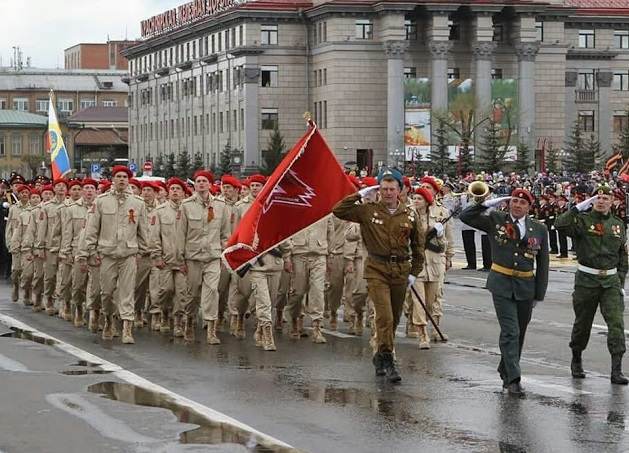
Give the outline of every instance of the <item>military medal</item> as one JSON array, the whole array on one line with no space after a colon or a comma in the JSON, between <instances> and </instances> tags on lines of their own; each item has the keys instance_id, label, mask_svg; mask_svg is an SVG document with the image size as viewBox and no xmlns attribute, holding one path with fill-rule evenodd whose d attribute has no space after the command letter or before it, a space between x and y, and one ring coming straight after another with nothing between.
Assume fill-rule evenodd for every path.
<instances>
[{"instance_id":1,"label":"military medal","mask_svg":"<svg viewBox=\"0 0 629 453\"><path fill-rule=\"evenodd\" d=\"M209 207L208 208L207 217L207 221L210 222L214 219L214 214L213 207L211 206Z\"/></svg>"},{"instance_id":2,"label":"military medal","mask_svg":"<svg viewBox=\"0 0 629 453\"><path fill-rule=\"evenodd\" d=\"M130 225L131 223L135 224L136 222L135 217L135 213L133 209L130 209L128 212L128 217Z\"/></svg>"}]
</instances>

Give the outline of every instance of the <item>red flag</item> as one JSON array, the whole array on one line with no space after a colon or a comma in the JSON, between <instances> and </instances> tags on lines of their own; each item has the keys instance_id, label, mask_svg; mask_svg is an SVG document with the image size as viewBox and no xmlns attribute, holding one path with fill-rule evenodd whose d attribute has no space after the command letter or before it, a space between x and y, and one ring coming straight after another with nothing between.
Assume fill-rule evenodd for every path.
<instances>
[{"instance_id":1,"label":"red flag","mask_svg":"<svg viewBox=\"0 0 629 453\"><path fill-rule=\"evenodd\" d=\"M242 270L247 264L275 247L281 242L328 215L339 200L357 190L346 175L314 123L310 122L310 128L288 153L267 181L264 187L242 219L229 241L222 258L233 271Z\"/></svg>"}]
</instances>

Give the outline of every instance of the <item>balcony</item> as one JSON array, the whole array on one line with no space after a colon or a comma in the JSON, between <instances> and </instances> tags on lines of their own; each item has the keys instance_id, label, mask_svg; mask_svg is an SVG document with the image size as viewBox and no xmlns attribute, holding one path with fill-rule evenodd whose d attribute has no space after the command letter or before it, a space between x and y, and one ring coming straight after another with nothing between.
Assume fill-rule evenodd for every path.
<instances>
[{"instance_id":1,"label":"balcony","mask_svg":"<svg viewBox=\"0 0 629 453\"><path fill-rule=\"evenodd\" d=\"M587 90L575 89L575 103L597 103L597 90Z\"/></svg>"}]
</instances>

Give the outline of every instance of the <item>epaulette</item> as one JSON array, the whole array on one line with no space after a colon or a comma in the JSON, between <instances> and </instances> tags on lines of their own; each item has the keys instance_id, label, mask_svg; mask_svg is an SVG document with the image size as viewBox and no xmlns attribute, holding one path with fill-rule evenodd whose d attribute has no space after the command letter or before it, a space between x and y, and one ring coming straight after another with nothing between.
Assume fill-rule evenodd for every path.
<instances>
[{"instance_id":1,"label":"epaulette","mask_svg":"<svg viewBox=\"0 0 629 453\"><path fill-rule=\"evenodd\" d=\"M108 192L106 192L97 196L96 199L104 198L105 197L110 196L109 190Z\"/></svg>"},{"instance_id":2,"label":"epaulette","mask_svg":"<svg viewBox=\"0 0 629 453\"><path fill-rule=\"evenodd\" d=\"M134 194L133 197L138 200L143 202L144 204L145 202L145 200L140 196Z\"/></svg>"},{"instance_id":3,"label":"epaulette","mask_svg":"<svg viewBox=\"0 0 629 453\"><path fill-rule=\"evenodd\" d=\"M183 200L182 200L181 204L184 205L182 204L193 202L194 199L191 197L189 197L187 198Z\"/></svg>"}]
</instances>

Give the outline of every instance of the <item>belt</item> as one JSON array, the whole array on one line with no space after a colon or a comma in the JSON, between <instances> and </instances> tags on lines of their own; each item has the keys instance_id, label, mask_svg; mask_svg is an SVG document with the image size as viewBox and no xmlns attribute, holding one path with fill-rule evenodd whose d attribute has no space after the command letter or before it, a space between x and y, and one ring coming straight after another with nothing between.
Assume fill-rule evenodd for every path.
<instances>
[{"instance_id":1,"label":"belt","mask_svg":"<svg viewBox=\"0 0 629 453\"><path fill-rule=\"evenodd\" d=\"M582 272L589 274L601 276L615 275L617 272L617 268L607 269L608 270L602 269L597 269L582 265L583 264L578 264L577 269Z\"/></svg>"},{"instance_id":2,"label":"belt","mask_svg":"<svg viewBox=\"0 0 629 453\"><path fill-rule=\"evenodd\" d=\"M501 274L517 278L522 277L534 277L534 271L521 271L509 268L493 263L490 269Z\"/></svg>"},{"instance_id":3,"label":"belt","mask_svg":"<svg viewBox=\"0 0 629 453\"><path fill-rule=\"evenodd\" d=\"M369 254L369 257L371 257L377 260L382 262L393 263L397 263L407 261L411 260L409 256L383 255Z\"/></svg>"}]
</instances>

